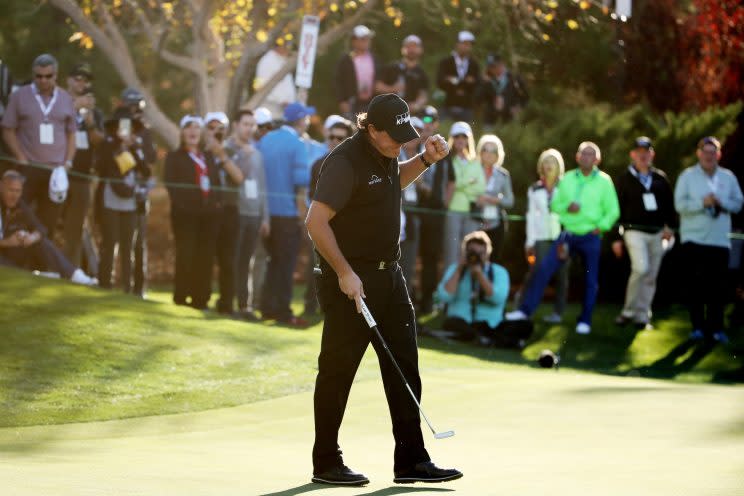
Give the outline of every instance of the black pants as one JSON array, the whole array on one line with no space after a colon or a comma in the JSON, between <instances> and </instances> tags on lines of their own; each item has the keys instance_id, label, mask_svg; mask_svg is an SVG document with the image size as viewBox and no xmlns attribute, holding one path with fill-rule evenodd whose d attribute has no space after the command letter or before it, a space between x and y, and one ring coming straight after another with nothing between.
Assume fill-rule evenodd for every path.
<instances>
[{"instance_id":1,"label":"black pants","mask_svg":"<svg viewBox=\"0 0 744 496\"><path fill-rule=\"evenodd\" d=\"M354 376L370 341L377 354L392 422L395 441L394 470L405 470L420 462L430 460L424 445L418 410L386 353L350 300L339 289L337 276L329 267L323 266L323 275L317 278L318 296L325 317L314 397L315 429L315 442L313 450L314 473L320 473L342 461L342 453L338 444L338 434ZM365 288L366 302L378 325L379 329L414 393L420 402L422 388L419 374L415 318L400 267L396 263L388 270L356 270Z\"/></svg>"},{"instance_id":2,"label":"black pants","mask_svg":"<svg viewBox=\"0 0 744 496\"><path fill-rule=\"evenodd\" d=\"M211 293L211 276L215 250L217 227L217 217L211 213L188 214L176 213L171 217L175 243L176 256L173 301L177 304L186 304L189 297L191 306L201 309L206 309Z\"/></svg>"},{"instance_id":3,"label":"black pants","mask_svg":"<svg viewBox=\"0 0 744 496\"><path fill-rule=\"evenodd\" d=\"M50 200L48 191L51 172L46 170L39 170L29 166L24 168L27 179L24 185L23 196L24 201L29 205L35 204L35 212L39 220L47 229L47 236L50 240L54 240L54 232L63 208L64 202L59 204L55 203Z\"/></svg>"},{"instance_id":4,"label":"black pants","mask_svg":"<svg viewBox=\"0 0 744 496\"><path fill-rule=\"evenodd\" d=\"M456 339L464 341L469 341L482 336L489 337L493 335L496 329L490 327L487 322L476 322L470 323L459 317L447 317L442 324L442 328L445 330L457 333L455 337Z\"/></svg>"},{"instance_id":5,"label":"black pants","mask_svg":"<svg viewBox=\"0 0 744 496\"><path fill-rule=\"evenodd\" d=\"M488 235L492 245L492 251L490 257L490 262L502 264L501 256L503 249L505 239L506 229L503 221L497 226L485 231L487 235Z\"/></svg>"},{"instance_id":6,"label":"black pants","mask_svg":"<svg viewBox=\"0 0 744 496\"><path fill-rule=\"evenodd\" d=\"M219 275L219 289L220 295L217 305L217 311L225 313L232 313L234 309L234 302L236 287L236 250L239 227L239 215L237 206L223 206L219 220L219 229L217 234L216 257Z\"/></svg>"},{"instance_id":7,"label":"black pants","mask_svg":"<svg viewBox=\"0 0 744 496\"><path fill-rule=\"evenodd\" d=\"M68 195L64 205L64 235L65 247L64 252L66 256L75 266L82 266L82 248L83 244L82 239L84 226L91 203L91 180L71 177L70 180Z\"/></svg>"},{"instance_id":8,"label":"black pants","mask_svg":"<svg viewBox=\"0 0 744 496\"><path fill-rule=\"evenodd\" d=\"M146 209L143 211L137 211L135 225L134 250L133 284L133 293L140 296L143 296L146 288L147 276L148 252L147 247L147 213Z\"/></svg>"},{"instance_id":9,"label":"black pants","mask_svg":"<svg viewBox=\"0 0 744 496\"><path fill-rule=\"evenodd\" d=\"M48 239L44 237L38 242L28 247L16 247L0 249L0 256L15 266L31 270L49 271L59 273L62 278L69 279L72 275L75 268L67 259L59 249Z\"/></svg>"},{"instance_id":10,"label":"black pants","mask_svg":"<svg viewBox=\"0 0 744 496\"><path fill-rule=\"evenodd\" d=\"M725 282L728 268L729 248L697 244L692 242L687 242L682 245L689 286L687 293L688 297L687 304L693 329L702 331L709 336L724 329L724 309L726 302L726 286Z\"/></svg>"},{"instance_id":11,"label":"black pants","mask_svg":"<svg viewBox=\"0 0 744 496\"><path fill-rule=\"evenodd\" d=\"M100 286L104 288L112 288L111 279L115 254L118 250L119 268L118 278L124 292L127 293L131 291L132 258L132 247L136 216L136 211L117 211L105 208L102 211L101 227L103 236L100 250L101 256L99 271L99 278Z\"/></svg>"},{"instance_id":12,"label":"black pants","mask_svg":"<svg viewBox=\"0 0 744 496\"><path fill-rule=\"evenodd\" d=\"M437 212L421 214L420 237L420 254L422 266L421 275L421 285L419 297L420 310L424 313L429 313L432 308L432 303L433 295L440 280L439 273L439 265L442 255L444 234L443 229L445 216L443 210L441 213Z\"/></svg>"},{"instance_id":13,"label":"black pants","mask_svg":"<svg viewBox=\"0 0 744 496\"><path fill-rule=\"evenodd\" d=\"M284 217L272 216L270 220L270 235L266 243L269 258L261 298L261 311L264 316L284 320L292 317L292 312L290 306L292 295L294 269L296 264L301 235L298 217Z\"/></svg>"}]
</instances>

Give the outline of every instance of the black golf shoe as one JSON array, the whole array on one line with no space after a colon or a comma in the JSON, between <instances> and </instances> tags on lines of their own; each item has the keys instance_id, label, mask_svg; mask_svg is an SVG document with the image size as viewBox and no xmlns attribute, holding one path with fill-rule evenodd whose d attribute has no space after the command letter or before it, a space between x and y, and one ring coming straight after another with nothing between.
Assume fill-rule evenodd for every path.
<instances>
[{"instance_id":1,"label":"black golf shoe","mask_svg":"<svg viewBox=\"0 0 744 496\"><path fill-rule=\"evenodd\" d=\"M361 486L369 483L369 479L362 474L356 473L346 466L344 465L339 465L317 474L312 477L312 482L326 484L348 486Z\"/></svg>"},{"instance_id":2,"label":"black golf shoe","mask_svg":"<svg viewBox=\"0 0 744 496\"><path fill-rule=\"evenodd\" d=\"M406 470L395 472L394 482L401 484L418 482L437 483L455 480L460 478L464 475L459 471L455 469L443 469L436 466L432 461L417 463L413 468Z\"/></svg>"}]
</instances>

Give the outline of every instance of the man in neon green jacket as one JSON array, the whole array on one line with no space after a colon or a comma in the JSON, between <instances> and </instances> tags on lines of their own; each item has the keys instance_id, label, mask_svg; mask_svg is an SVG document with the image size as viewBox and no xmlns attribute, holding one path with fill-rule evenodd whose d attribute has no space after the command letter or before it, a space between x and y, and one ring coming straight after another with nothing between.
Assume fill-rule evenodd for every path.
<instances>
[{"instance_id":1,"label":"man in neon green jacket","mask_svg":"<svg viewBox=\"0 0 744 496\"><path fill-rule=\"evenodd\" d=\"M611 229L619 217L619 206L616 192L611 178L597 167L601 160L600 148L592 142L583 142L579 146L576 158L579 167L565 174L558 187L551 203L551 210L558 214L563 231L553 245L549 253L540 264L530 285L525 289L524 298L520 308L506 315L507 320L518 320L527 319L534 311L540 303L545 287L554 273L569 257L572 252L578 252L584 259L586 286L582 311L577 321L576 332L580 334L589 334L591 330L591 318L598 291L598 276L601 239L601 234Z\"/></svg>"}]
</instances>

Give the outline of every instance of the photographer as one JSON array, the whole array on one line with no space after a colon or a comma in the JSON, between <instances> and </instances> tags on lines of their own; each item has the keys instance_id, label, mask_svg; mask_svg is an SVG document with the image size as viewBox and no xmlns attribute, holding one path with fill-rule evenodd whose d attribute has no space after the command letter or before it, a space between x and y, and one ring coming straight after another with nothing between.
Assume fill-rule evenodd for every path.
<instances>
[{"instance_id":1,"label":"photographer","mask_svg":"<svg viewBox=\"0 0 744 496\"><path fill-rule=\"evenodd\" d=\"M102 183L102 199L101 220L102 240L100 252L101 256L99 271L100 287L111 288L111 277L115 250L118 244L118 256L120 265L119 280L125 293L129 293L132 288L132 247L137 215L137 201L135 193L137 188L137 176L149 178L152 172L138 152L134 137L124 116L128 115L124 109L119 109L104 125L106 136L97 153L97 164Z\"/></svg>"},{"instance_id":2,"label":"photographer","mask_svg":"<svg viewBox=\"0 0 744 496\"><path fill-rule=\"evenodd\" d=\"M499 265L489 262L492 247L490 239L484 231L475 231L465 236L461 246L460 261L448 267L438 288L438 298L447 305L446 319L443 324L443 329L457 333L455 338L466 341L477 339L482 344L490 344L499 340L497 328L502 320L509 289L509 275L505 268Z\"/></svg>"},{"instance_id":3,"label":"photographer","mask_svg":"<svg viewBox=\"0 0 744 496\"><path fill-rule=\"evenodd\" d=\"M103 125L104 121L103 113L97 108L92 86L93 76L89 63L82 63L76 65L71 71L67 80L68 91L73 99L76 116L76 151L71 170L69 192L64 208L64 226L65 254L70 261L75 264L81 263L85 221L92 201L91 186L91 176L94 166L94 152L104 139ZM93 265L92 260L87 260L89 269Z\"/></svg>"},{"instance_id":4,"label":"photographer","mask_svg":"<svg viewBox=\"0 0 744 496\"><path fill-rule=\"evenodd\" d=\"M133 293L143 298L147 277L147 215L149 211L149 191L154 187L155 181L150 175L146 177L136 172L135 177L136 181L135 196L137 209L135 223ZM147 165L148 169L152 169L157 159L156 151L151 132L144 117L146 102L141 92L134 88L126 88L121 95L121 102L118 108L126 110L131 121L131 131L136 152L141 160Z\"/></svg>"},{"instance_id":5,"label":"photographer","mask_svg":"<svg viewBox=\"0 0 744 496\"><path fill-rule=\"evenodd\" d=\"M232 160L228 150L224 145L229 119L223 112L210 112L204 117L205 129L204 135L206 150L211 153L218 168L219 187L223 188L221 193L222 203L218 213L217 224L216 256L219 272L219 285L220 297L215 307L220 314L232 315L234 310L235 284L236 251L239 227L239 213L238 209L239 191L244 179L244 173Z\"/></svg>"}]
</instances>

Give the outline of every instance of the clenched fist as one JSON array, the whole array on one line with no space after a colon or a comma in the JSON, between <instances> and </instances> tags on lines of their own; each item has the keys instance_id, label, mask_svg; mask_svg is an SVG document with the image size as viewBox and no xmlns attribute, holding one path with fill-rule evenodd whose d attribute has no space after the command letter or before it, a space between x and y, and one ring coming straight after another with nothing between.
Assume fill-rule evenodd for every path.
<instances>
[{"instance_id":1,"label":"clenched fist","mask_svg":"<svg viewBox=\"0 0 744 496\"><path fill-rule=\"evenodd\" d=\"M437 134L429 137L424 144L425 149L423 153L425 160L430 163L438 162L449 154L449 147L447 142L441 135Z\"/></svg>"}]
</instances>

